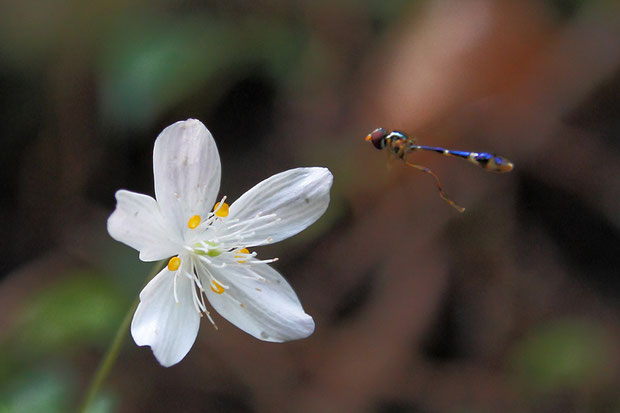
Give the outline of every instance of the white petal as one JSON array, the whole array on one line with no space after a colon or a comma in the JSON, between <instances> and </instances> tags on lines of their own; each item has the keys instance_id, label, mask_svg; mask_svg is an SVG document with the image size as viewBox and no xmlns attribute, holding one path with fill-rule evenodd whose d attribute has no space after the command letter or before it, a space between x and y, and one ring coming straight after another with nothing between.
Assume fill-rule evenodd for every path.
<instances>
[{"instance_id":1,"label":"white petal","mask_svg":"<svg viewBox=\"0 0 620 413\"><path fill-rule=\"evenodd\" d=\"M134 315L131 326L131 333L137 345L141 346L148 345L161 365L168 367L181 361L189 351L195 341L199 327L200 317L192 302L193 284L189 279L180 273L181 269L174 272L164 268L157 276L150 281L140 294L140 303ZM176 291L179 302L175 302L174 291L174 278L177 273Z\"/></svg>"},{"instance_id":2,"label":"white petal","mask_svg":"<svg viewBox=\"0 0 620 413\"><path fill-rule=\"evenodd\" d=\"M275 342L283 342L307 337L313 333L315 325L312 317L305 313L295 293L288 283L276 270L265 264L230 266L219 269L208 268L220 283L229 287L223 294L217 294L205 286L207 297L212 306L220 315L239 328L251 335L261 340Z\"/></svg>"},{"instance_id":3,"label":"white petal","mask_svg":"<svg viewBox=\"0 0 620 413\"><path fill-rule=\"evenodd\" d=\"M163 217L155 200L149 196L124 190L120 190L116 192L117 207L107 221L107 228L111 237L139 251L141 261L153 261L163 259L176 254L178 250L177 246L179 241L171 239L169 230L166 226Z\"/></svg>"},{"instance_id":4,"label":"white petal","mask_svg":"<svg viewBox=\"0 0 620 413\"><path fill-rule=\"evenodd\" d=\"M226 231L226 223L237 219L241 222L254 218L259 214L264 217L272 214L276 215L270 219L258 219L254 224L249 226L240 234L241 240L240 245L249 246L261 245L279 241L296 234L311 225L324 213L328 206L330 198L330 190L333 180L331 172L327 168L313 167L292 169L277 174L259 183L244 194L230 206L229 214L218 229L217 237L224 237L226 233L235 232L234 227Z\"/></svg>"},{"instance_id":5,"label":"white petal","mask_svg":"<svg viewBox=\"0 0 620 413\"><path fill-rule=\"evenodd\" d=\"M175 223L177 234L182 237L188 229L187 222L194 215L198 215L204 218L214 206L219 189L221 174L221 168L218 150L211 134L200 121L193 119L187 119L173 124L162 131L155 142L153 158L154 177L156 198L165 217Z\"/></svg>"}]
</instances>

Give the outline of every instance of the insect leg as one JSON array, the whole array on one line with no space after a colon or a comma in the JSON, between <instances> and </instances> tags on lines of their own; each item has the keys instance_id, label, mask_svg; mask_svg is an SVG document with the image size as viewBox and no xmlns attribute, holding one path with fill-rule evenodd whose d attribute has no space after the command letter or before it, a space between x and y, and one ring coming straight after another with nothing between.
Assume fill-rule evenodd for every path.
<instances>
[{"instance_id":1,"label":"insect leg","mask_svg":"<svg viewBox=\"0 0 620 413\"><path fill-rule=\"evenodd\" d=\"M406 165L417 169L425 173L430 174L434 178L441 197L443 199L447 202L453 207L461 213L465 211L465 208L457 204L445 194L441 186L440 181L436 174L432 172L429 168L419 165L411 163L405 160Z\"/></svg>"}]
</instances>

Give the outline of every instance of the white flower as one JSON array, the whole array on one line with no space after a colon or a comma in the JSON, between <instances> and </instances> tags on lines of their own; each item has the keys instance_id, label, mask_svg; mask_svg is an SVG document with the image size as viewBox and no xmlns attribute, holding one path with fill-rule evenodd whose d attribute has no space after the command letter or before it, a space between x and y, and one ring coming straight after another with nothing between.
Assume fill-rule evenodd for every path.
<instances>
[{"instance_id":1,"label":"white flower","mask_svg":"<svg viewBox=\"0 0 620 413\"><path fill-rule=\"evenodd\" d=\"M333 177L327 168L297 168L274 175L255 186L229 206L222 200L215 204L219 189L221 170L218 151L210 133L199 120L190 119L173 124L162 131L154 145L153 165L156 200L149 196L123 190L116 192L117 207L108 220L108 231L113 238L138 250L142 261L154 261L171 257L167 266L147 284L140 294L140 303L134 315L131 327L132 336L138 345L151 347L157 360L164 366L174 365L184 358L196 339L201 316L206 315L214 325L205 300L227 320L249 334L264 341L281 342L308 337L314 330L314 321L303 309L294 291L283 277L268 264L276 259L260 260L246 248L277 242L298 233L316 221L327 209Z\"/></svg>"}]
</instances>

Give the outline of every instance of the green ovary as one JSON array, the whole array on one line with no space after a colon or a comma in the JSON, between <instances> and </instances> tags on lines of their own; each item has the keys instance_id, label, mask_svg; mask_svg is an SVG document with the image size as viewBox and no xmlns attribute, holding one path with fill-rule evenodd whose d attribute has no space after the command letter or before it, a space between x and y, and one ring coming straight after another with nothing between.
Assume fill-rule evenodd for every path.
<instances>
[{"instance_id":1,"label":"green ovary","mask_svg":"<svg viewBox=\"0 0 620 413\"><path fill-rule=\"evenodd\" d=\"M221 255L222 253L221 249L215 248L218 244L213 242L207 241L202 242L194 244L193 246L193 252L198 255L207 255L211 257L215 257ZM205 244L209 246L214 248L205 249Z\"/></svg>"}]
</instances>

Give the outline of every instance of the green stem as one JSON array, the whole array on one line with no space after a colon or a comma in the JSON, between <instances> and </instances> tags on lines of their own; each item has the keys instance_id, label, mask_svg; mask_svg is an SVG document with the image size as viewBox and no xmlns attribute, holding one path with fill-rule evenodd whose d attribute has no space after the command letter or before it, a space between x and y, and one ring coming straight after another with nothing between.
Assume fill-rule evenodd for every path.
<instances>
[{"instance_id":1,"label":"green stem","mask_svg":"<svg viewBox=\"0 0 620 413\"><path fill-rule=\"evenodd\" d=\"M79 408L78 412L82 413L86 413L88 408L91 404L98 393L103 382L107 377L119 354L123 343L128 331L134 313L139 303L139 297L136 297L121 323L104 357L97 368L86 394ZM158 261L155 265L147 277L145 284L149 282L161 269L164 261Z\"/></svg>"}]
</instances>

